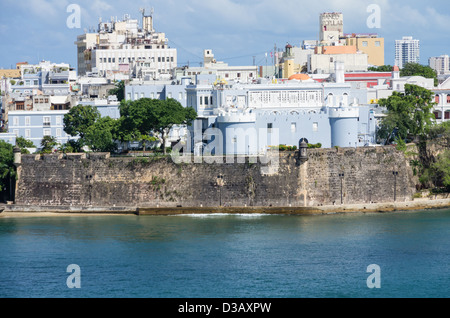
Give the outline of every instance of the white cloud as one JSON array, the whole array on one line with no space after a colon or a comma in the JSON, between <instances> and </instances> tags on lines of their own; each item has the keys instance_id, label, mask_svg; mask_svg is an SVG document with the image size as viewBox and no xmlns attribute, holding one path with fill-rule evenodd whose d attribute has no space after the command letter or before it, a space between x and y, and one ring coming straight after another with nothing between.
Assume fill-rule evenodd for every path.
<instances>
[{"instance_id":1,"label":"white cloud","mask_svg":"<svg viewBox=\"0 0 450 318\"><path fill-rule=\"evenodd\" d=\"M100 0L94 0L92 4L91 3L90 8L94 13L101 14L102 12L112 10L113 8L111 5L104 1Z\"/></svg>"},{"instance_id":2,"label":"white cloud","mask_svg":"<svg viewBox=\"0 0 450 318\"><path fill-rule=\"evenodd\" d=\"M426 10L427 15L427 19L429 23L430 28L437 29L447 30L448 26L448 21L450 20L450 16L442 14L435 9L436 8L427 7Z\"/></svg>"},{"instance_id":3,"label":"white cloud","mask_svg":"<svg viewBox=\"0 0 450 318\"><path fill-rule=\"evenodd\" d=\"M319 29L319 13L324 12L342 12L344 16L344 33L370 32L377 33L386 39L386 54L392 54L393 39L408 35L440 45L439 53L447 48L442 38L448 39L450 35L446 30L450 16L450 12L447 8L448 0L421 1L417 0L404 1L382 0L325 0L321 1L291 0L138 0L131 1L110 0L1 0L2 4L0 24L0 34L18 38L23 38L34 45L47 41L49 36L57 43L64 41L64 34L69 47L73 47L74 35L83 33L83 28L96 27L100 17L105 21L112 16L122 18L124 14L130 14L132 18L140 20L139 8L154 9L154 26L157 31L165 32L171 46L176 48L184 60L197 58L205 48L212 48L218 59L255 53L259 51L272 50L275 43L283 47L287 42L297 46L304 40L317 39ZM81 30L69 30L66 26L66 20L69 15L66 11L67 6L73 3L81 6ZM369 29L366 24L368 16L367 7L371 4L378 4L381 9L381 29ZM18 26L12 27L20 16L21 22ZM53 34L51 30L60 30L62 34ZM22 30L36 30L35 35ZM75 51L67 51L70 56L75 55ZM247 60L251 63L251 55Z\"/></svg>"}]
</instances>

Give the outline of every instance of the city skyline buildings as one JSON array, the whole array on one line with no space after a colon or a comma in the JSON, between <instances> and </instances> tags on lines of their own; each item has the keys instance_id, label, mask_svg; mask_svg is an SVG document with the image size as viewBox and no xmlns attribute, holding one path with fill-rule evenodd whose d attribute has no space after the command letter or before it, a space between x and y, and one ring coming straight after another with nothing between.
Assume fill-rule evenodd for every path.
<instances>
[{"instance_id":1,"label":"city skyline buildings","mask_svg":"<svg viewBox=\"0 0 450 318\"><path fill-rule=\"evenodd\" d=\"M25 61L35 64L44 59L56 62L66 62L77 68L77 54L73 47L76 39L83 31L96 25L100 17L107 19L128 13L134 18L139 18L139 7L155 7L155 29L164 31L169 39L169 45L178 50L178 65L199 65L202 61L202 53L205 48L213 49L218 59L232 65L252 65L254 60L257 65L265 65L265 54L274 50L274 45L283 49L287 42L300 47L302 40L311 40L318 39L317 16L324 12L342 12L346 22L345 31L368 33L376 33L385 39L385 64L394 64L394 41L407 34L421 40L421 64L427 65L429 57L448 54L447 40L450 36L441 30L450 16L443 1L436 1L431 5L416 1L405 4L400 4L393 1L349 1L342 3L331 1L324 1L314 4L291 0L282 0L274 3L262 0L243 3L237 3L231 0L210 3L200 0L190 2L170 1L136 1L132 6L116 1L105 2L100 0L76 2L81 8L81 28L70 29L66 26L68 1L39 0L15 2L11 0L4 0L0 15L0 33L4 42L3 49L0 55L0 68L14 68L15 63ZM366 23L371 13L366 10L372 2L380 6L381 28L369 28ZM310 13L299 17L297 12L300 4L303 12ZM21 17L22 25L14 25L16 18Z\"/></svg>"},{"instance_id":2,"label":"city skyline buildings","mask_svg":"<svg viewBox=\"0 0 450 318\"><path fill-rule=\"evenodd\" d=\"M401 70L405 64L410 63L420 63L420 40L415 39L411 36L403 36L401 40L395 40L395 66L398 66Z\"/></svg>"},{"instance_id":3,"label":"city skyline buildings","mask_svg":"<svg viewBox=\"0 0 450 318\"><path fill-rule=\"evenodd\" d=\"M103 21L100 17L97 30L91 30L77 37L75 44L77 47L78 59L77 63L78 71L78 75L85 75L88 73L95 73L102 77L116 75L125 75L119 78L126 78L126 75L132 73L137 77L143 77L158 78L163 74L167 75L171 73L173 68L177 67L177 50L169 46L165 33L155 31L153 27L153 13L147 13L142 8L142 23L137 19L133 19L126 13L122 20L113 17L108 21Z\"/></svg>"}]
</instances>

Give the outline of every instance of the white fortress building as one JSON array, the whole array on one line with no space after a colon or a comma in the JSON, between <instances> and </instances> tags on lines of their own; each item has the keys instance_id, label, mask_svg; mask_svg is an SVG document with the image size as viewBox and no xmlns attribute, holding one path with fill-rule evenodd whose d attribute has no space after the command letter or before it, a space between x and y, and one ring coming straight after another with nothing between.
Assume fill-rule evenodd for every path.
<instances>
[{"instance_id":1,"label":"white fortress building","mask_svg":"<svg viewBox=\"0 0 450 318\"><path fill-rule=\"evenodd\" d=\"M367 88L358 88L352 84L343 82L343 65L336 63L336 83L319 83L306 76L300 80L292 80L281 83L274 83L266 79L259 79L258 83L243 83L229 82L223 79L219 80L213 75L198 75L195 82L186 87L187 97L186 106L195 108L198 117L189 131L187 148L195 154L207 153L238 155L253 155L264 154L269 149L281 145L296 146L301 138L305 138L312 144L320 143L324 148L337 147L360 147L376 144L375 136L377 125L377 115L373 106L365 104L367 97Z\"/></svg>"}]
</instances>

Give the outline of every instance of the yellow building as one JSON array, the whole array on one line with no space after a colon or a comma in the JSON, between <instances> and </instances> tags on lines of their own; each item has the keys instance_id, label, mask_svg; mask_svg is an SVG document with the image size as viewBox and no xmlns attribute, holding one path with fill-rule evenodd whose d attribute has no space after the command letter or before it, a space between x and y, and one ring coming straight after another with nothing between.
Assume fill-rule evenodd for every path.
<instances>
[{"instance_id":1,"label":"yellow building","mask_svg":"<svg viewBox=\"0 0 450 318\"><path fill-rule=\"evenodd\" d=\"M295 74L301 72L301 65L295 63L295 58L293 52L292 53L293 48L290 44L286 44L285 51L282 57L278 66L281 71L280 73L279 73L281 77L286 79Z\"/></svg>"},{"instance_id":2,"label":"yellow building","mask_svg":"<svg viewBox=\"0 0 450 318\"><path fill-rule=\"evenodd\" d=\"M282 65L282 78L288 78L294 74L298 73L299 72L299 68L300 66L294 63L294 59L292 58L290 59L286 59Z\"/></svg>"},{"instance_id":3,"label":"yellow building","mask_svg":"<svg viewBox=\"0 0 450 318\"><path fill-rule=\"evenodd\" d=\"M0 69L0 78L4 77L7 78L19 78L21 77L21 73L20 69Z\"/></svg>"},{"instance_id":4,"label":"yellow building","mask_svg":"<svg viewBox=\"0 0 450 318\"><path fill-rule=\"evenodd\" d=\"M380 66L385 65L384 52L384 38L380 38L375 35L367 35L351 34L346 39L346 46L356 46L356 49L368 55L368 65Z\"/></svg>"}]
</instances>

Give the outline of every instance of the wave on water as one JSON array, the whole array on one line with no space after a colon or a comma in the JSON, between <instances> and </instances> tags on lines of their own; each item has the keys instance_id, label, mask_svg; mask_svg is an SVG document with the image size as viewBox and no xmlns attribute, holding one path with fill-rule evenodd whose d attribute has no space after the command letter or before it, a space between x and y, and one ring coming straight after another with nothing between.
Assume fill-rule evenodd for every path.
<instances>
[{"instance_id":1,"label":"wave on water","mask_svg":"<svg viewBox=\"0 0 450 318\"><path fill-rule=\"evenodd\" d=\"M214 217L235 216L241 218L257 218L270 215L271 214L261 213L205 213L197 214L194 213L190 214L180 214L175 216L184 216L196 218L207 218Z\"/></svg>"}]
</instances>

